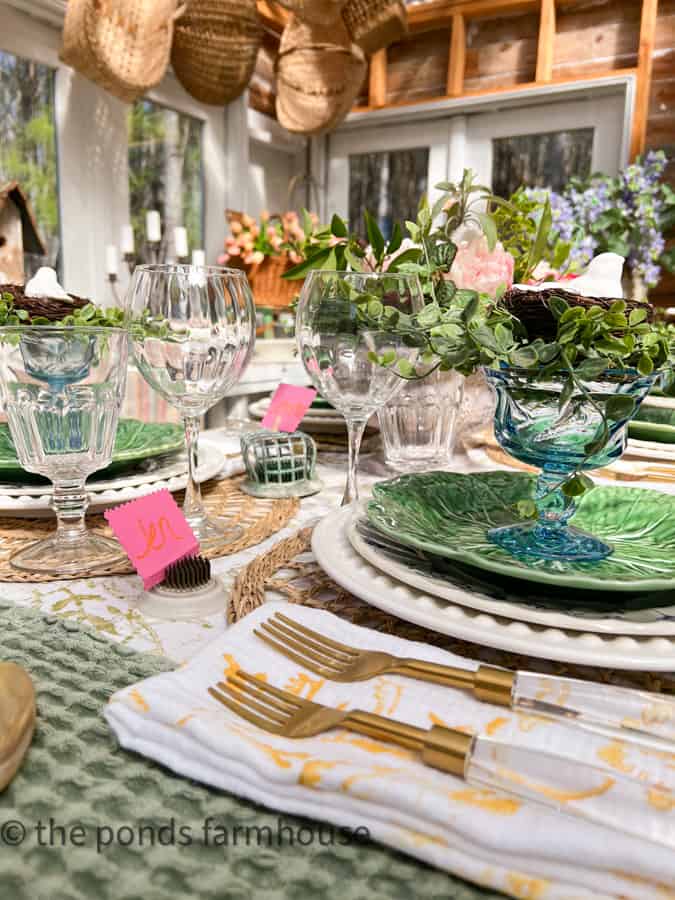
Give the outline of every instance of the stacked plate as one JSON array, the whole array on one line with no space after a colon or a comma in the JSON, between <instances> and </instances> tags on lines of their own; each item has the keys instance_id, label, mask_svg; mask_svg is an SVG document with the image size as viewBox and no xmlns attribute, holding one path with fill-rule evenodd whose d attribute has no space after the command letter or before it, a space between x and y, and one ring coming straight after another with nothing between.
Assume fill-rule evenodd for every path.
<instances>
[{"instance_id":1,"label":"stacked plate","mask_svg":"<svg viewBox=\"0 0 675 900\"><path fill-rule=\"evenodd\" d=\"M180 425L168 423L145 423L132 419L122 419L119 423L112 461L109 467L93 474L87 483L90 496L90 509L105 508L134 499L152 491L164 488L174 491L183 489L187 482L187 461L184 451L184 432ZM19 464L7 424L0 424L0 513L7 515L39 515L51 512L50 501L53 488L47 480L24 470ZM212 443L202 440L200 444L200 463L198 480L203 481L213 477L223 469L224 457L222 450Z\"/></svg>"},{"instance_id":2,"label":"stacked plate","mask_svg":"<svg viewBox=\"0 0 675 900\"><path fill-rule=\"evenodd\" d=\"M406 475L375 486L372 500L359 509L346 508L326 518L314 531L313 548L319 563L337 583L365 601L396 616L448 635L517 653L580 664L629 669L675 671L675 497L655 491L627 487L599 486L582 498L572 523L613 544L614 553L598 563L569 563L534 560L527 564L510 556L487 539L487 530L514 519L514 503L531 496L533 475L501 471L467 475L443 472Z\"/></svg>"},{"instance_id":3,"label":"stacked plate","mask_svg":"<svg viewBox=\"0 0 675 900\"><path fill-rule=\"evenodd\" d=\"M629 456L675 463L675 398L655 396L650 395L643 402L634 420L629 423L628 430L629 438L627 452Z\"/></svg>"}]
</instances>

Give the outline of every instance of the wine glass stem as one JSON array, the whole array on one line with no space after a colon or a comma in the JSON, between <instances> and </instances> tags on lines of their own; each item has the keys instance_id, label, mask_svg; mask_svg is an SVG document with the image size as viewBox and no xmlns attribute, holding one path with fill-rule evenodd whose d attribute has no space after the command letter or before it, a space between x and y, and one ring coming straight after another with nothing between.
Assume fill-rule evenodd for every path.
<instances>
[{"instance_id":1,"label":"wine glass stem","mask_svg":"<svg viewBox=\"0 0 675 900\"><path fill-rule=\"evenodd\" d=\"M86 534L85 514L89 504L89 500L84 481L75 484L55 482L51 504L56 514L57 520L57 540L72 543L81 540Z\"/></svg>"},{"instance_id":2,"label":"wine glass stem","mask_svg":"<svg viewBox=\"0 0 675 900\"><path fill-rule=\"evenodd\" d=\"M535 499L537 506L539 524L551 528L560 528L565 527L575 511L575 503L573 498L565 496L559 486L566 476L559 473L546 472L542 471L538 478L535 493Z\"/></svg>"},{"instance_id":3,"label":"wine glass stem","mask_svg":"<svg viewBox=\"0 0 675 900\"><path fill-rule=\"evenodd\" d=\"M357 477L358 464L360 447L367 422L365 419L347 419L349 456L348 461L348 475L346 487L342 502L342 506L347 505L359 499Z\"/></svg>"},{"instance_id":4,"label":"wine glass stem","mask_svg":"<svg viewBox=\"0 0 675 900\"><path fill-rule=\"evenodd\" d=\"M199 418L194 416L185 416L184 423L186 446L188 461L188 476L183 507L183 511L187 519L203 519L205 514L202 502L201 490L196 478L198 463L198 448L200 425Z\"/></svg>"}]
</instances>

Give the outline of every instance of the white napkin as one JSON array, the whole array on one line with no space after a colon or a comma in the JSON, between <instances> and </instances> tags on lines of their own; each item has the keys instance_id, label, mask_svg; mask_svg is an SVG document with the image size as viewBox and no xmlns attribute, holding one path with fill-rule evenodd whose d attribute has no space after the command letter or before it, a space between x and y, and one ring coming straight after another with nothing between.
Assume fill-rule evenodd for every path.
<instances>
[{"instance_id":1,"label":"white napkin","mask_svg":"<svg viewBox=\"0 0 675 900\"><path fill-rule=\"evenodd\" d=\"M277 602L264 604L211 643L182 669L154 677L114 694L104 714L123 747L142 753L176 772L275 809L353 828L366 827L372 838L477 883L519 897L553 900L611 897L664 899L675 884L675 854L672 850L507 796L470 787L462 780L424 766L415 753L340 729L309 739L293 740L267 734L241 719L207 694L207 688L238 668L268 678L270 683L326 705L363 709L427 728L435 723L464 729L522 746L550 750L607 768L609 775L630 772L674 783L675 754L641 750L608 737L478 702L466 693L398 676L384 676L356 684L329 683L280 656L251 633L277 609L327 636L348 644L442 663L475 667L471 662L438 649L354 626L326 612ZM661 811L667 822L675 813L668 802ZM664 807L662 793L654 801Z\"/></svg>"}]
</instances>

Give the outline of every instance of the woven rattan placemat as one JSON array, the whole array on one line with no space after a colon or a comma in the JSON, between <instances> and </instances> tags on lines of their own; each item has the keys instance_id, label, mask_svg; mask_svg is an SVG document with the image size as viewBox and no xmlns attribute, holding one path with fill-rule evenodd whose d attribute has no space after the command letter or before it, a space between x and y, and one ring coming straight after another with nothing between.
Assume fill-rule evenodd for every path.
<instances>
[{"instance_id":1,"label":"woven rattan placemat","mask_svg":"<svg viewBox=\"0 0 675 900\"><path fill-rule=\"evenodd\" d=\"M337 585L318 565L311 554L311 528L306 528L279 542L269 551L255 559L239 572L232 586L229 617L235 622L269 599L274 598L328 610L352 622L382 632L435 645L471 659L507 668L553 673L647 689L652 691L675 694L675 674L666 673L632 672L553 662L497 650L447 636L401 620L365 603Z\"/></svg>"},{"instance_id":2,"label":"woven rattan placemat","mask_svg":"<svg viewBox=\"0 0 675 900\"><path fill-rule=\"evenodd\" d=\"M256 499L239 490L240 477L218 481L212 481L202 485L203 503L210 514L226 517L232 524L242 527L243 533L236 540L212 547L205 555L213 558L233 554L260 543L286 526L299 509L299 502L296 498L275 500ZM12 568L9 561L12 555L33 542L48 536L55 530L54 518L2 518L0 520L0 582L46 582L64 579L64 575L39 575L24 573ZM126 574L135 571L126 560L116 565L87 571L87 577ZM102 515L88 516L88 524L93 531L112 537L112 533ZM182 503L182 494L176 494L176 500Z\"/></svg>"},{"instance_id":3,"label":"woven rattan placemat","mask_svg":"<svg viewBox=\"0 0 675 900\"><path fill-rule=\"evenodd\" d=\"M21 768L0 799L0 897L4 900L257 900L461 900L495 900L498 896L378 845L360 841L344 843L325 825L274 812L176 775L141 756L121 750L101 714L112 692L173 667L166 658L136 653L73 622L12 606L0 598L0 659L24 665L36 684L38 717L34 740ZM523 898L530 896L523 881Z\"/></svg>"}]
</instances>

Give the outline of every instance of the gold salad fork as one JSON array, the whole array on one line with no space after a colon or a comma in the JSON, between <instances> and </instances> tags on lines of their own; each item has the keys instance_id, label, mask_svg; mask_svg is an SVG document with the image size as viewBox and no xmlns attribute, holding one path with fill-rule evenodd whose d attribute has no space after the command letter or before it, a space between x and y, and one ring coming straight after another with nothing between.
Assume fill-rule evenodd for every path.
<instances>
[{"instance_id":1,"label":"gold salad fork","mask_svg":"<svg viewBox=\"0 0 675 900\"><path fill-rule=\"evenodd\" d=\"M675 704L670 698L655 696L647 692L567 678L520 671L514 672L483 665L473 670L402 657L378 651L361 650L330 639L281 613L277 612L253 631L255 635L276 651L310 671L329 680L348 683L362 681L383 674L398 674L451 687L470 690L478 700L527 712L555 718L574 719L581 723L621 729L624 733L641 732L668 742L675 742Z\"/></svg>"},{"instance_id":2,"label":"gold salad fork","mask_svg":"<svg viewBox=\"0 0 675 900\"><path fill-rule=\"evenodd\" d=\"M268 733L291 739L310 738L339 727L419 752L424 765L461 777L471 786L499 790L635 835L675 848L675 827L654 809L645 809L644 796L647 786L638 780L613 772L611 778L601 768L554 754L513 745L437 725L424 729L361 710L341 710L325 706L280 689L241 669L207 690L211 696L241 718ZM625 816L626 809L646 810L640 816ZM673 800L669 792L659 789L665 803ZM619 800L610 785L621 791Z\"/></svg>"}]
</instances>

